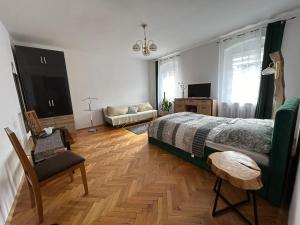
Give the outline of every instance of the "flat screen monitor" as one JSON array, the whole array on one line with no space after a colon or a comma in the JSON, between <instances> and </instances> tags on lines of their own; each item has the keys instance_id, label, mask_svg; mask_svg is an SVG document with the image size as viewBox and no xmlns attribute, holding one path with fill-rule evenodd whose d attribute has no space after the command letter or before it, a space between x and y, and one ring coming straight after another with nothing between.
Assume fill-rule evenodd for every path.
<instances>
[{"instance_id":1,"label":"flat screen monitor","mask_svg":"<svg viewBox=\"0 0 300 225\"><path fill-rule=\"evenodd\" d=\"M202 83L200 84L192 84L188 85L188 97L201 97L208 98L210 97L211 87L211 83Z\"/></svg>"}]
</instances>

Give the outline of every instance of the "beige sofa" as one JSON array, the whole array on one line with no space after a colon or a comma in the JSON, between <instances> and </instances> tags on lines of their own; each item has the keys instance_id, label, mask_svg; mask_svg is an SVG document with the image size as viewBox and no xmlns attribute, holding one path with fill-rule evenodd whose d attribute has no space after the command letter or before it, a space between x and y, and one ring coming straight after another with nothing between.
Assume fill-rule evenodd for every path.
<instances>
[{"instance_id":1,"label":"beige sofa","mask_svg":"<svg viewBox=\"0 0 300 225\"><path fill-rule=\"evenodd\" d=\"M142 103L137 105L113 106L109 106L103 109L104 117L105 121L113 126L121 126L147 120L153 119L157 117L157 110L153 109L153 108L148 102L146 103ZM135 107L136 111L137 112L132 112L132 111Z\"/></svg>"}]
</instances>

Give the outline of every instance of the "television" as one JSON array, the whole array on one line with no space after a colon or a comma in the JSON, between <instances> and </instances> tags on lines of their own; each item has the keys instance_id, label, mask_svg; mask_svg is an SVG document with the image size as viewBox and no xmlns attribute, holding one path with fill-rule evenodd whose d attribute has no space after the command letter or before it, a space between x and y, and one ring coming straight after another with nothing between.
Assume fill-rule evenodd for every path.
<instances>
[{"instance_id":1,"label":"television","mask_svg":"<svg viewBox=\"0 0 300 225\"><path fill-rule=\"evenodd\" d=\"M200 84L192 84L188 85L188 97L199 97L208 98L210 97L211 87L211 83L202 83Z\"/></svg>"}]
</instances>

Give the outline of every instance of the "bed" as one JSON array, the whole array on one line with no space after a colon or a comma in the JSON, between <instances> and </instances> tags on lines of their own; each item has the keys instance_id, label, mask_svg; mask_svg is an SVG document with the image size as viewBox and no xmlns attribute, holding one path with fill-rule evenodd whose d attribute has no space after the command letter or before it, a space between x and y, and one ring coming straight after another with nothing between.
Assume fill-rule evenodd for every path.
<instances>
[{"instance_id":1,"label":"bed","mask_svg":"<svg viewBox=\"0 0 300 225\"><path fill-rule=\"evenodd\" d=\"M189 161L205 169L211 170L206 162L208 154L218 151L227 151L231 150L241 152L249 156L256 161L262 170L262 178L264 185L259 194L273 204L279 206L284 198L284 187L294 136L294 132L297 118L298 108L300 100L297 98L293 98L286 101L276 112L275 120L265 120L215 117L192 113L188 112L176 113L161 117L151 122L148 131L149 143L157 145L184 159Z\"/></svg>"}]
</instances>

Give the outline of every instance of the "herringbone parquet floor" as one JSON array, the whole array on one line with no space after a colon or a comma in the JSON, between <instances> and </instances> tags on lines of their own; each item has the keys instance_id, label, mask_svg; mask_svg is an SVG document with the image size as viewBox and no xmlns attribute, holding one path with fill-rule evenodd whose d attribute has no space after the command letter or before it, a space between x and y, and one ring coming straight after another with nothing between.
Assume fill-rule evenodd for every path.
<instances>
[{"instance_id":1,"label":"herringbone parquet floor","mask_svg":"<svg viewBox=\"0 0 300 225\"><path fill-rule=\"evenodd\" d=\"M56 223L62 225L108 225L121 224L144 225L239 225L246 224L232 212L215 218L211 217L211 210L214 199L212 188L215 181L214 175L187 162L157 147L147 143L147 134L136 135L124 129L115 129L102 127L96 134L88 133L84 130L79 132L76 137L76 143L72 146L73 150L86 158L86 166L89 189L89 196L83 196L83 188L79 172L76 172L72 184L67 176L50 183L42 188L45 221L43 224L49 225ZM9 224L14 225L37 224L37 217L34 209L31 209L27 185L23 185L18 198L15 210ZM286 210L273 207L259 197L258 202L259 221L261 225L282 225L287 224L287 214ZM245 195L241 192L225 183L223 191L231 199L237 201ZM252 218L252 208L246 206L241 209Z\"/></svg>"}]
</instances>

